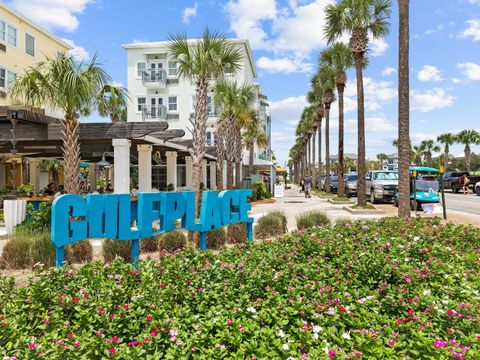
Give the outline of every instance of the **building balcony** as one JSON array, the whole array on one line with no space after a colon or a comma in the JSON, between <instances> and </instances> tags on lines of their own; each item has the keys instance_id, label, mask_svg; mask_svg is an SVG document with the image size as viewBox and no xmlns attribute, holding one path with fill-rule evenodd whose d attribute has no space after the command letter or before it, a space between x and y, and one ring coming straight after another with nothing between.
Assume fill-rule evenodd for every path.
<instances>
[{"instance_id":1,"label":"building balcony","mask_svg":"<svg viewBox=\"0 0 480 360\"><path fill-rule=\"evenodd\" d=\"M145 87L152 88L163 88L166 86L167 82L167 76L166 71L162 69L158 70L146 69L148 70L143 71L142 74L142 82Z\"/></svg>"},{"instance_id":2,"label":"building balcony","mask_svg":"<svg viewBox=\"0 0 480 360\"><path fill-rule=\"evenodd\" d=\"M142 109L142 119L145 120L166 120L167 118L167 111L165 106L161 105L156 105L158 106L144 106Z\"/></svg>"}]
</instances>

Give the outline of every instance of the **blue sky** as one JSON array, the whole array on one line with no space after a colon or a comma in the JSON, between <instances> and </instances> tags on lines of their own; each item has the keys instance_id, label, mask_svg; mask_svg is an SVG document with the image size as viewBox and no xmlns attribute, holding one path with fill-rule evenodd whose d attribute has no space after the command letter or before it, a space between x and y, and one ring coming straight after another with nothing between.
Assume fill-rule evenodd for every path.
<instances>
[{"instance_id":1,"label":"blue sky","mask_svg":"<svg viewBox=\"0 0 480 360\"><path fill-rule=\"evenodd\" d=\"M8 0L7 3L60 37L74 44L76 56L89 58L95 53L116 82L126 84L126 54L121 44L135 42L166 40L171 32L186 32L189 37L197 37L207 26L221 31L231 37L249 38L252 47L259 75L258 80L271 103L273 148L281 165L287 160L289 150L295 139L295 125L304 106L310 79L317 65L318 54L325 46L322 32L324 7L334 0L232 0L228 1L208 0L178 0ZM480 0L411 0L411 137L414 144L445 132L456 132L466 128L480 128ZM397 135L397 51L398 25L397 0L393 1L390 35L385 40L372 42L369 55L370 64L365 73L367 157L374 158L378 152L394 152L391 142ZM350 71L346 94L346 153L356 152L356 105L354 72ZM331 154L337 154L337 110L333 104ZM462 154L463 148L459 145L452 148L455 155Z\"/></svg>"}]
</instances>

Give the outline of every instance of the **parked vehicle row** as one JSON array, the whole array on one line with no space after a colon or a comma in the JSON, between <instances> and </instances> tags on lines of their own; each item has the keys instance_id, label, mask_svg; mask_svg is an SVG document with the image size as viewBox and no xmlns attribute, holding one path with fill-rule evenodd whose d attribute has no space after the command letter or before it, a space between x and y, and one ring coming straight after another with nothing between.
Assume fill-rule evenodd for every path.
<instances>
[{"instance_id":1,"label":"parked vehicle row","mask_svg":"<svg viewBox=\"0 0 480 360\"><path fill-rule=\"evenodd\" d=\"M443 183L444 189L451 189L453 193L457 193L463 189L464 183L464 178L466 174L470 181L469 188L476 191L476 183L480 182L480 176L472 176L467 172L445 172L443 179Z\"/></svg>"},{"instance_id":2,"label":"parked vehicle row","mask_svg":"<svg viewBox=\"0 0 480 360\"><path fill-rule=\"evenodd\" d=\"M376 170L374 171L368 171L366 175L366 191L367 195L370 199L371 204L375 204L379 200L390 202L393 202L394 197L398 189L398 174L396 171Z\"/></svg>"}]
</instances>

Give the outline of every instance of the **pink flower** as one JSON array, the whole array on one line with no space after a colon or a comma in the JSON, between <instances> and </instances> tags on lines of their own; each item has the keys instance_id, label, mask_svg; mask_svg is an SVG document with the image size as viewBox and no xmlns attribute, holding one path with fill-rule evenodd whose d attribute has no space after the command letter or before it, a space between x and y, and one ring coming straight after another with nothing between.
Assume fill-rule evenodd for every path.
<instances>
[{"instance_id":1,"label":"pink flower","mask_svg":"<svg viewBox=\"0 0 480 360\"><path fill-rule=\"evenodd\" d=\"M75 341L74 343L73 341L73 346L76 347L80 346L81 343L79 341Z\"/></svg>"},{"instance_id":2,"label":"pink flower","mask_svg":"<svg viewBox=\"0 0 480 360\"><path fill-rule=\"evenodd\" d=\"M395 341L393 340L388 340L388 343L390 346L394 346L395 345Z\"/></svg>"},{"instance_id":3,"label":"pink flower","mask_svg":"<svg viewBox=\"0 0 480 360\"><path fill-rule=\"evenodd\" d=\"M357 351L353 351L352 355L355 357L359 357L363 354L361 352Z\"/></svg>"},{"instance_id":4,"label":"pink flower","mask_svg":"<svg viewBox=\"0 0 480 360\"><path fill-rule=\"evenodd\" d=\"M116 353L116 349L114 348L110 348L109 351L109 353L114 354Z\"/></svg>"},{"instance_id":5,"label":"pink flower","mask_svg":"<svg viewBox=\"0 0 480 360\"><path fill-rule=\"evenodd\" d=\"M448 310L447 313L450 317L453 317L455 313L454 312L453 310Z\"/></svg>"},{"instance_id":6,"label":"pink flower","mask_svg":"<svg viewBox=\"0 0 480 360\"><path fill-rule=\"evenodd\" d=\"M408 284L409 283L411 282L411 279L408 277L406 277L405 280Z\"/></svg>"},{"instance_id":7,"label":"pink flower","mask_svg":"<svg viewBox=\"0 0 480 360\"><path fill-rule=\"evenodd\" d=\"M79 300L78 296L77 298L76 296L74 299L73 297L72 303L77 303Z\"/></svg>"},{"instance_id":8,"label":"pink flower","mask_svg":"<svg viewBox=\"0 0 480 360\"><path fill-rule=\"evenodd\" d=\"M127 304L125 304L124 307L125 310L128 310L129 309L129 305Z\"/></svg>"},{"instance_id":9,"label":"pink flower","mask_svg":"<svg viewBox=\"0 0 480 360\"><path fill-rule=\"evenodd\" d=\"M153 317L151 315L147 315L146 318L147 321L151 321Z\"/></svg>"},{"instance_id":10,"label":"pink flower","mask_svg":"<svg viewBox=\"0 0 480 360\"><path fill-rule=\"evenodd\" d=\"M447 346L448 345L447 342L446 342L442 340L435 340L434 344L434 348L443 348Z\"/></svg>"},{"instance_id":11,"label":"pink flower","mask_svg":"<svg viewBox=\"0 0 480 360\"><path fill-rule=\"evenodd\" d=\"M105 332L102 331L96 331L96 335L101 335Z\"/></svg>"},{"instance_id":12,"label":"pink flower","mask_svg":"<svg viewBox=\"0 0 480 360\"><path fill-rule=\"evenodd\" d=\"M28 346L30 350L35 350L36 348L36 344L34 343L29 343L29 345Z\"/></svg>"},{"instance_id":13,"label":"pink flower","mask_svg":"<svg viewBox=\"0 0 480 360\"><path fill-rule=\"evenodd\" d=\"M115 343L119 341L119 338L115 336L114 336L110 339L112 340L110 341Z\"/></svg>"},{"instance_id":14,"label":"pink flower","mask_svg":"<svg viewBox=\"0 0 480 360\"><path fill-rule=\"evenodd\" d=\"M155 337L157 335L157 331L155 330L151 330L150 335L150 336Z\"/></svg>"},{"instance_id":15,"label":"pink flower","mask_svg":"<svg viewBox=\"0 0 480 360\"><path fill-rule=\"evenodd\" d=\"M331 350L328 352L328 356L331 358L337 357L336 356L336 352L335 350Z\"/></svg>"},{"instance_id":16,"label":"pink flower","mask_svg":"<svg viewBox=\"0 0 480 360\"><path fill-rule=\"evenodd\" d=\"M227 323L229 325L233 325L233 321L229 319Z\"/></svg>"},{"instance_id":17,"label":"pink flower","mask_svg":"<svg viewBox=\"0 0 480 360\"><path fill-rule=\"evenodd\" d=\"M72 333L68 333L70 334L67 334L68 339L69 338L73 338L74 335Z\"/></svg>"}]
</instances>

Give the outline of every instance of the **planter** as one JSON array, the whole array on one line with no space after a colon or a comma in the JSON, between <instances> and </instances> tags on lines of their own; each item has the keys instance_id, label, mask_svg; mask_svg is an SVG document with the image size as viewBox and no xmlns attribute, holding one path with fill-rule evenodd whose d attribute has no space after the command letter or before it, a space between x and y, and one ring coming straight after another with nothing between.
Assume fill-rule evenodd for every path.
<instances>
[{"instance_id":1,"label":"planter","mask_svg":"<svg viewBox=\"0 0 480 360\"><path fill-rule=\"evenodd\" d=\"M352 208L354 207L348 206L344 206L343 209L344 210L352 214L357 215L379 215L384 214L386 213L382 210L376 208L374 209Z\"/></svg>"},{"instance_id":2,"label":"planter","mask_svg":"<svg viewBox=\"0 0 480 360\"><path fill-rule=\"evenodd\" d=\"M332 203L330 204L341 205L350 205L355 203L354 201L350 200L343 201L339 201L334 198L329 198L328 202Z\"/></svg>"},{"instance_id":3,"label":"planter","mask_svg":"<svg viewBox=\"0 0 480 360\"><path fill-rule=\"evenodd\" d=\"M4 200L4 218L6 230L8 235L13 235L15 230L15 226L21 223L25 220L26 214L26 210L27 200Z\"/></svg>"}]
</instances>

